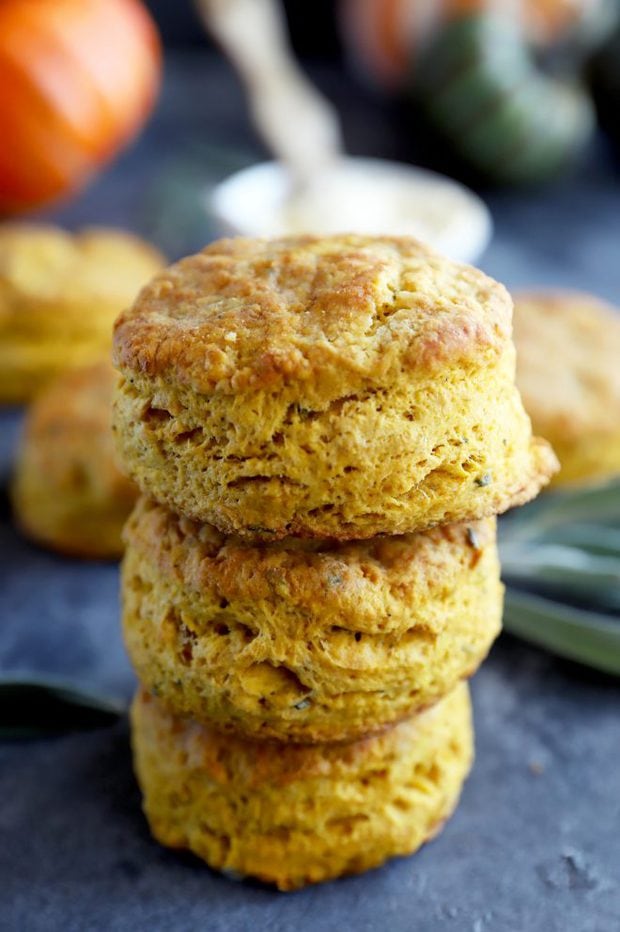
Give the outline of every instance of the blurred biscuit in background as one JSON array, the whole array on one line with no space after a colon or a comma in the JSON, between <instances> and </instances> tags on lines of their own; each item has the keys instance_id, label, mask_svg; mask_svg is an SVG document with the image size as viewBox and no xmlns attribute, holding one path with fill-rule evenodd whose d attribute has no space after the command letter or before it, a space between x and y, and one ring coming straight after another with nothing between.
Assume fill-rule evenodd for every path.
<instances>
[{"instance_id":1,"label":"blurred biscuit in background","mask_svg":"<svg viewBox=\"0 0 620 932\"><path fill-rule=\"evenodd\" d=\"M134 485L117 469L111 426L111 398L116 375L109 361L105 360L87 367L64 373L43 391L28 411L16 463L12 494L16 522L28 537L51 549L84 558L116 558L122 553L121 529L137 495Z\"/></svg>"},{"instance_id":2,"label":"blurred biscuit in background","mask_svg":"<svg viewBox=\"0 0 620 932\"><path fill-rule=\"evenodd\" d=\"M92 227L74 235L55 226L7 223L0 226L0 403L17 404L30 400L54 375L69 367L89 363L107 352L111 342L112 325L118 313L131 303L139 290L163 264L164 259L154 247L137 237L119 230Z\"/></svg>"},{"instance_id":3,"label":"blurred biscuit in background","mask_svg":"<svg viewBox=\"0 0 620 932\"><path fill-rule=\"evenodd\" d=\"M559 484L605 480L620 475L620 314L611 306L591 295L577 292L532 291L515 294L514 336L517 347L517 381L526 408L532 420L534 431L550 441L560 461L561 470L552 482Z\"/></svg>"}]
</instances>

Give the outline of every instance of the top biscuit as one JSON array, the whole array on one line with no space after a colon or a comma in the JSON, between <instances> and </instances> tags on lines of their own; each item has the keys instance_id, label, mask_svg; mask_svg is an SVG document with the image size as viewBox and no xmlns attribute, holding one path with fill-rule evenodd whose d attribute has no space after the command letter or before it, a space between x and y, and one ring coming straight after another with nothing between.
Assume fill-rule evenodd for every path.
<instances>
[{"instance_id":1,"label":"top biscuit","mask_svg":"<svg viewBox=\"0 0 620 932\"><path fill-rule=\"evenodd\" d=\"M264 539L294 535L344 539L416 531L438 523L483 517L533 497L554 469L555 459L546 444L534 440L514 382L514 349L511 339L511 301L505 289L476 269L448 261L410 239L345 235L323 238L307 236L272 240L222 240L160 273L115 324L115 360L123 376L116 398L115 427L125 467L145 492L180 513L213 524L221 530Z\"/></svg>"},{"instance_id":2,"label":"top biscuit","mask_svg":"<svg viewBox=\"0 0 620 932\"><path fill-rule=\"evenodd\" d=\"M550 440L560 459L561 470L556 479L557 484L605 479L620 475L620 313L592 295L573 292L545 292L525 292L515 296L515 340L517 347L517 379L526 408L536 429Z\"/></svg>"}]
</instances>

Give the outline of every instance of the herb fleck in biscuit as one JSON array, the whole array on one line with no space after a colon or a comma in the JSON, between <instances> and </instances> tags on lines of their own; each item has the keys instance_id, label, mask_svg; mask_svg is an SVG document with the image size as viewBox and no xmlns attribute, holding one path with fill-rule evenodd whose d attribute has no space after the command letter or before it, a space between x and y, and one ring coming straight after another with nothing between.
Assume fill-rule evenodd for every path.
<instances>
[{"instance_id":1,"label":"herb fleck in biscuit","mask_svg":"<svg viewBox=\"0 0 620 932\"><path fill-rule=\"evenodd\" d=\"M41 393L29 410L18 455L13 486L13 504L17 522L28 536L47 547L75 556L94 558L110 558L120 556L123 548L120 532L138 493L133 483L122 475L117 467L110 422L112 390L117 376L108 360L87 367L68 372L60 376Z\"/></svg>"},{"instance_id":2,"label":"herb fleck in biscuit","mask_svg":"<svg viewBox=\"0 0 620 932\"><path fill-rule=\"evenodd\" d=\"M263 545L223 536L212 528L175 517L163 507L142 498L128 522L125 533L127 547L123 571L123 622L127 647L140 680L174 710L225 730L288 741L318 742L350 739L378 730L433 703L479 666L499 630L503 604L495 537L495 519L438 528L412 535L330 545L293 539Z\"/></svg>"},{"instance_id":3,"label":"herb fleck in biscuit","mask_svg":"<svg viewBox=\"0 0 620 932\"><path fill-rule=\"evenodd\" d=\"M91 229L75 235L51 226L8 223L0 226L0 403L19 403L31 399L47 381L64 369L93 361L109 350L113 320L133 300L139 289L163 265L163 257L144 241L121 231L102 229Z\"/></svg>"},{"instance_id":4,"label":"herb fleck in biscuit","mask_svg":"<svg viewBox=\"0 0 620 932\"><path fill-rule=\"evenodd\" d=\"M517 347L517 377L524 403L536 429L551 442L561 464L561 470L556 479L557 484L591 480L602 480L620 475L620 313L589 294L555 292L525 293L515 295L515 340Z\"/></svg>"},{"instance_id":5,"label":"herb fleck in biscuit","mask_svg":"<svg viewBox=\"0 0 620 932\"><path fill-rule=\"evenodd\" d=\"M380 533L395 534L491 515L533 497L556 467L548 445L531 437L530 424L514 384L514 349L511 339L511 301L504 288L477 270L447 261L410 239L339 236L328 238L303 237L277 240L223 240L176 264L155 278L115 326L115 359L123 377L116 399L115 424L124 465L143 491L180 513L207 522L225 532L265 539L294 535L341 539L368 538Z\"/></svg>"},{"instance_id":6,"label":"herb fleck in biscuit","mask_svg":"<svg viewBox=\"0 0 620 932\"><path fill-rule=\"evenodd\" d=\"M256 877L287 890L376 867L392 856L409 854L437 833L454 808L471 763L473 748L468 687L461 685L436 706L377 735L351 744L277 746L235 738L172 716L163 703L141 691L132 709L134 760L143 795L145 813L154 836L166 846L190 849L214 868Z\"/></svg>"}]
</instances>

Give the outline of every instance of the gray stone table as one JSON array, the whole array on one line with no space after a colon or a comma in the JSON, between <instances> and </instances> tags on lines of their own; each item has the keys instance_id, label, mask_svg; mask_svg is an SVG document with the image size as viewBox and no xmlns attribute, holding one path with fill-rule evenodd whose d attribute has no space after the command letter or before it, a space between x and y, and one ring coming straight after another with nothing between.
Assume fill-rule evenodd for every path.
<instances>
[{"instance_id":1,"label":"gray stone table","mask_svg":"<svg viewBox=\"0 0 620 932\"><path fill-rule=\"evenodd\" d=\"M196 859L162 850L148 836L131 770L126 721L104 729L59 738L0 744L0 929L19 932L239 930L444 932L618 932L620 925L620 685L503 636L473 684L477 730L477 761L458 811L441 836L413 858L400 860L369 874L283 896L254 883L235 884L208 870ZM196 209L196 191L232 167L262 155L246 124L238 87L218 61L173 60L158 113L140 142L84 195L51 216L72 226L93 222L122 223L156 238L173 256L185 252L213 234L212 224ZM117 567L68 561L28 546L13 530L4 507L0 527L0 671L4 674L49 673L127 700L134 682L118 634ZM592 289L612 299L620 297L620 188L618 174L604 148L597 148L577 177L540 192L491 194L488 198L496 223L496 236L483 261L484 267L508 284L555 284ZM318 75L345 115L346 133L352 151L399 157L404 145L393 116L330 71ZM18 411L0 414L0 472L7 474L20 418Z\"/></svg>"}]
</instances>

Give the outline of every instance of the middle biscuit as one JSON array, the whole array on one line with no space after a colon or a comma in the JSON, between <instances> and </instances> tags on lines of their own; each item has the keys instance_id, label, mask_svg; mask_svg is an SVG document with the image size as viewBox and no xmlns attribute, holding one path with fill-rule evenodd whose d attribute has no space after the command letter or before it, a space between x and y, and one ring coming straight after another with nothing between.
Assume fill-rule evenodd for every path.
<instances>
[{"instance_id":1,"label":"middle biscuit","mask_svg":"<svg viewBox=\"0 0 620 932\"><path fill-rule=\"evenodd\" d=\"M127 549L124 564L124 627L126 643L139 678L177 713L189 714L197 720L251 736L301 742L348 740L379 729L431 704L476 670L500 629L502 602L494 518L403 536L342 543L292 539L255 545L173 514L160 505L142 497L125 527Z\"/></svg>"}]
</instances>

